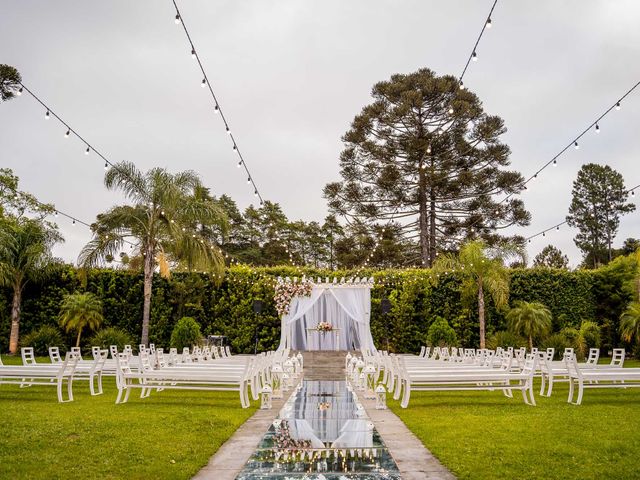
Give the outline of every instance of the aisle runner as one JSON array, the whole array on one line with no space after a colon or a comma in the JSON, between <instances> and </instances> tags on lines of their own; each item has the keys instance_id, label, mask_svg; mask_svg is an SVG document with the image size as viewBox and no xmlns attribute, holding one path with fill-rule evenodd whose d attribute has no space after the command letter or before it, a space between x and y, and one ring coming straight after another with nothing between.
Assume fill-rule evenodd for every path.
<instances>
[{"instance_id":1,"label":"aisle runner","mask_svg":"<svg viewBox=\"0 0 640 480\"><path fill-rule=\"evenodd\" d=\"M304 380L282 409L279 415L268 430L237 479L242 480L275 479L344 480L397 480L401 478L396 464L355 394L345 381L328 381Z\"/></svg>"}]
</instances>

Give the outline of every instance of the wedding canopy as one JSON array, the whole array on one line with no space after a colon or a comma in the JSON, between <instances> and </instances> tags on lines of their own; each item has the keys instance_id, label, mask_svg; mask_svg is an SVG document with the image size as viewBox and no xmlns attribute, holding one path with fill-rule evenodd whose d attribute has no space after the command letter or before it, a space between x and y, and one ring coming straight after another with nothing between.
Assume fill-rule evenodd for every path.
<instances>
[{"instance_id":1,"label":"wedding canopy","mask_svg":"<svg viewBox=\"0 0 640 480\"><path fill-rule=\"evenodd\" d=\"M280 280L281 291L298 292L304 286L304 294L292 294L287 308L283 308L281 319L281 340L279 349L289 348L293 350L365 350L376 351L370 329L370 315L371 301L370 292L374 279L358 278L339 281L335 279L331 283L328 278L323 282L319 278L316 282L303 279L303 283L292 282L290 279ZM320 334L316 329L321 322L330 323L335 331ZM286 294L280 294L280 301L287 303L288 298Z\"/></svg>"}]
</instances>

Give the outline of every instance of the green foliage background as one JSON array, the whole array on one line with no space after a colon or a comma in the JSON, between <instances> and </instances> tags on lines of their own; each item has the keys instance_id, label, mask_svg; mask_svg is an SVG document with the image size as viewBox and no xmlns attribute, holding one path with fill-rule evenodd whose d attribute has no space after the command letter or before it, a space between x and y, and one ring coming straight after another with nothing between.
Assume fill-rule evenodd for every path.
<instances>
[{"instance_id":1,"label":"green foliage background","mask_svg":"<svg viewBox=\"0 0 640 480\"><path fill-rule=\"evenodd\" d=\"M373 276L377 281L372 293L371 328L374 339L379 347L399 352L417 351L425 343L428 329L436 316L444 317L455 330L461 345L472 347L478 344L478 323L475 304L465 305L458 292L459 280L454 273L441 277L436 287L430 280L430 270L394 270L349 272L281 267L250 268L245 266L236 266L229 269L223 282L217 285L213 278L203 274L175 273L170 280L154 277L150 338L157 346L168 346L175 323L184 316L195 318L204 334L221 334L227 336L234 352L245 353L253 352L256 331L259 351L277 348L280 336L280 323L273 301L273 286L278 276L300 277L303 273L314 277ZM582 320L593 320L605 327L604 347L618 344L617 328L619 313L632 297L626 285L631 266L621 262L595 271L573 271L540 268L511 270L510 304L518 300L540 301L549 307L554 317L554 332L566 327L578 327ZM89 272L86 289L98 295L103 300L105 321L102 328L113 326L129 331L138 342L141 331L143 279L140 273L104 269ZM20 334L24 335L43 325L57 325L57 314L63 295L82 289L78 273L73 267L65 267L44 285L29 285L25 291ZM0 290L0 349L7 350L10 324L10 291ZM507 328L503 313L496 310L487 297L487 334ZM380 314L380 300L386 296L391 300L392 308L388 315ZM256 316L251 310L255 298L264 301L262 315ZM70 345L74 338L68 337L66 342Z\"/></svg>"}]
</instances>

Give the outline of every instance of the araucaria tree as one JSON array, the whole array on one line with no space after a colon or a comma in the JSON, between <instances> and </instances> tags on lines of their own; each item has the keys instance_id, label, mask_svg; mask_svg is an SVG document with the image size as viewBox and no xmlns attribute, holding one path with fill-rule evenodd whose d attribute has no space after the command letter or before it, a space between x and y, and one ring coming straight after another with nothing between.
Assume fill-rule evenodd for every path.
<instances>
[{"instance_id":1,"label":"araucaria tree","mask_svg":"<svg viewBox=\"0 0 640 480\"><path fill-rule=\"evenodd\" d=\"M582 166L573 185L571 202L567 219L569 225L578 229L574 242L583 253L591 259L593 268L606 263L612 259L612 243L617 233L621 215L635 210L635 205L629 202L622 175L611 167L592 163Z\"/></svg>"},{"instance_id":2,"label":"araucaria tree","mask_svg":"<svg viewBox=\"0 0 640 480\"><path fill-rule=\"evenodd\" d=\"M500 238L498 231L513 225L523 226L529 223L530 215L524 208L523 202L513 196L500 203L493 196L519 193L523 187L523 178L520 173L508 170L510 149L498 139L506 130L502 119L485 113L477 96L459 85L453 76L439 77L426 68L411 74L397 74L373 87L373 102L354 118L350 130L342 137L345 147L340 158L342 181L326 185L324 191L332 212L353 221L371 224L393 220L402 224L406 238L416 241L419 246L418 262L431 267L438 253L459 246L461 240L480 236L490 245Z\"/></svg>"},{"instance_id":3,"label":"araucaria tree","mask_svg":"<svg viewBox=\"0 0 640 480\"><path fill-rule=\"evenodd\" d=\"M4 64L0 64L0 100L5 101L12 99L18 91L21 85L21 76L15 67Z\"/></svg>"},{"instance_id":4,"label":"araucaria tree","mask_svg":"<svg viewBox=\"0 0 640 480\"><path fill-rule=\"evenodd\" d=\"M535 267L544 267L564 269L568 268L569 262L568 256L562 253L559 249L552 245L548 245L534 258L533 265Z\"/></svg>"},{"instance_id":5,"label":"araucaria tree","mask_svg":"<svg viewBox=\"0 0 640 480\"><path fill-rule=\"evenodd\" d=\"M149 327L153 274L157 267L162 276L169 277L171 268L206 272L222 277L224 269L224 257L213 240L216 230L226 228L226 218L218 204L200 195L201 183L196 173L188 171L172 174L161 168L154 168L145 173L141 172L131 162L121 162L109 169L105 176L105 186L111 190L121 190L133 204L117 206L100 215L92 226L93 238L83 249L78 262L85 267L97 266L115 257L127 246L135 245L135 253L143 258L144 282L144 295L141 342L146 345L149 340Z\"/></svg>"}]
</instances>

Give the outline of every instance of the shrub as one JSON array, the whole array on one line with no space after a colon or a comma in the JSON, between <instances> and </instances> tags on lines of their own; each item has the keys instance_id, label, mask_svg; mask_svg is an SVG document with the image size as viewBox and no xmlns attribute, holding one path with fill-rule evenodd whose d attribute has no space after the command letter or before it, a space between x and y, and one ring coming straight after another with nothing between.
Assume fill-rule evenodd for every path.
<instances>
[{"instance_id":1,"label":"shrub","mask_svg":"<svg viewBox=\"0 0 640 480\"><path fill-rule=\"evenodd\" d=\"M451 346L457 344L457 336L454 330L443 317L436 317L431 326L429 327L427 336L428 344L432 346Z\"/></svg>"},{"instance_id":2,"label":"shrub","mask_svg":"<svg viewBox=\"0 0 640 480\"><path fill-rule=\"evenodd\" d=\"M518 348L527 345L527 340L520 336L512 332L508 331L497 331L492 335L488 337L486 344L488 349L495 349L498 347L510 347Z\"/></svg>"},{"instance_id":3,"label":"shrub","mask_svg":"<svg viewBox=\"0 0 640 480\"><path fill-rule=\"evenodd\" d=\"M182 317L176 324L172 332L171 339L171 347L177 348L179 351L186 347L192 348L192 346L200 344L202 341L202 337L199 324L191 317Z\"/></svg>"},{"instance_id":4,"label":"shrub","mask_svg":"<svg viewBox=\"0 0 640 480\"><path fill-rule=\"evenodd\" d=\"M583 321L580 327L577 347L578 352L581 357L585 357L588 355L590 348L600 348L601 342L600 328L597 323L590 321Z\"/></svg>"},{"instance_id":5,"label":"shrub","mask_svg":"<svg viewBox=\"0 0 640 480\"><path fill-rule=\"evenodd\" d=\"M38 329L31 332L21 338L20 343L22 347L33 347L35 355L42 356L49 356L49 347L56 346L60 348L60 352L62 353L66 352L66 348L63 342L62 336L59 330L55 327L47 325L43 325Z\"/></svg>"},{"instance_id":6,"label":"shrub","mask_svg":"<svg viewBox=\"0 0 640 480\"><path fill-rule=\"evenodd\" d=\"M135 342L132 336L127 332L121 329L114 327L108 327L99 331L91 338L90 343L91 346L98 346L102 348L108 348L112 345L116 345L119 351L123 350L125 345L131 345Z\"/></svg>"},{"instance_id":7,"label":"shrub","mask_svg":"<svg viewBox=\"0 0 640 480\"><path fill-rule=\"evenodd\" d=\"M578 343L580 332L575 328L571 327L567 327L562 329L559 333L563 335L566 341L567 346L575 349L578 347Z\"/></svg>"},{"instance_id":8,"label":"shrub","mask_svg":"<svg viewBox=\"0 0 640 480\"><path fill-rule=\"evenodd\" d=\"M564 352L565 348L572 347L565 335L561 333L556 333L547 337L541 344L541 349L553 348L555 349L554 358L556 360L560 360Z\"/></svg>"}]
</instances>

